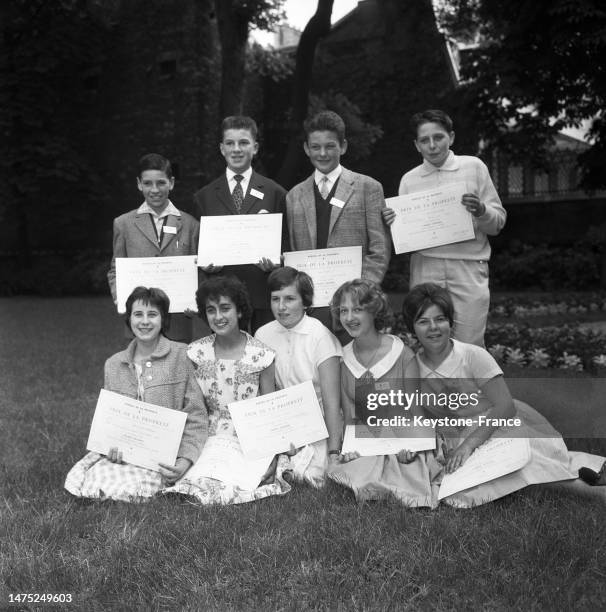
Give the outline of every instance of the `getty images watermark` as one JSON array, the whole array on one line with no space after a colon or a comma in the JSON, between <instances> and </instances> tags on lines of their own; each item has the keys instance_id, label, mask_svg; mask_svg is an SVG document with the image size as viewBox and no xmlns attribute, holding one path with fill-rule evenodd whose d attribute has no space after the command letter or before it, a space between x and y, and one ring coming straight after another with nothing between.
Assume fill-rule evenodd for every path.
<instances>
[{"instance_id":1,"label":"getty images watermark","mask_svg":"<svg viewBox=\"0 0 606 612\"><path fill-rule=\"evenodd\" d=\"M493 402L482 389L491 380L451 379L425 379L414 384L400 380L378 381L363 379L357 383L355 393L355 409L356 423L367 426L355 434L361 437L372 437L379 435L377 430L383 428L396 438L412 436L411 428L449 430L460 430L464 428L505 427L511 437L528 437L526 413L529 405L539 411L546 418L532 424L532 437L553 437L559 434L571 438L606 438L606 378L554 379L509 379L507 383L511 393L515 414L505 417L496 416Z\"/></svg>"},{"instance_id":2,"label":"getty images watermark","mask_svg":"<svg viewBox=\"0 0 606 612\"><path fill-rule=\"evenodd\" d=\"M381 408L409 411L413 408L420 407L427 407L457 411L462 408L475 408L480 406L480 392L427 392L416 390L412 393L399 389L391 389L386 392L366 392L366 410L371 413L366 415L365 422L369 427L469 427L473 426L504 427L518 427L522 425L520 417L504 418L495 418L480 414L474 417L454 416L446 415L438 417L416 414L408 416L397 414L390 416L381 416L375 412Z\"/></svg>"}]
</instances>

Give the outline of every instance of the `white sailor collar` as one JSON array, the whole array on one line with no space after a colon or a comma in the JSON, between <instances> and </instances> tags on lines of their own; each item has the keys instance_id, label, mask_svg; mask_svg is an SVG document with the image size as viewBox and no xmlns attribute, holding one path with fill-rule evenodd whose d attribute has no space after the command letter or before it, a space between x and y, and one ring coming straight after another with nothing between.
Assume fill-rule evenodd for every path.
<instances>
[{"instance_id":1,"label":"white sailor collar","mask_svg":"<svg viewBox=\"0 0 606 612\"><path fill-rule=\"evenodd\" d=\"M355 378L360 378L368 371L376 379L380 378L386 374L393 366L404 349L404 343L399 337L388 334L392 341L392 345L388 353L379 361L370 368L364 367L356 358L353 348L353 341L346 345L343 349L343 362Z\"/></svg>"}]
</instances>

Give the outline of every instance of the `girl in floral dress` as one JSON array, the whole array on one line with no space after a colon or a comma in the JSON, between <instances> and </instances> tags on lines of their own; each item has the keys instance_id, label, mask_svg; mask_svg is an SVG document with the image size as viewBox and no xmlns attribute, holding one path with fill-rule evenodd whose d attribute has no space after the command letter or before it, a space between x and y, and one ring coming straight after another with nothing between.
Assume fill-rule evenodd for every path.
<instances>
[{"instance_id":1,"label":"girl in floral dress","mask_svg":"<svg viewBox=\"0 0 606 612\"><path fill-rule=\"evenodd\" d=\"M104 389L146 402L187 413L187 418L175 466L160 464L158 472L122 462L122 452L116 448L111 448L106 456L91 451L71 469L66 478L65 487L69 492L78 497L127 501L145 501L166 486L171 485L182 476L197 459L207 435L207 416L201 392L193 376L193 367L186 354L186 345L169 340L163 335L169 324L169 299L161 289L136 287L126 301L126 322L135 337L125 350L114 355L105 362Z\"/></svg>"},{"instance_id":2,"label":"girl in floral dress","mask_svg":"<svg viewBox=\"0 0 606 612\"><path fill-rule=\"evenodd\" d=\"M216 436L226 436L237 437L228 407L229 403L248 399L274 391L274 352L262 343L245 332L251 315L251 306L245 286L235 277L216 276L202 282L195 296L199 313L214 333L190 344L187 353L194 365L195 378L203 394L209 413L209 438ZM190 481L186 476L173 487L166 489L164 493L178 493L193 497L198 502L204 504L233 504L246 502L288 492L291 488L281 476L287 457L275 458L258 487L251 490L245 490L233 484L201 476Z\"/></svg>"},{"instance_id":3,"label":"girl in floral dress","mask_svg":"<svg viewBox=\"0 0 606 612\"><path fill-rule=\"evenodd\" d=\"M477 423L465 428L448 427L441 430L446 444L445 473L453 473L467 461L477 447L491 438L527 438L530 446L530 460L521 469L446 497L443 501L452 506L467 508L494 500L532 484L541 484L606 501L606 487L591 487L578 477L580 468L599 474L605 462L605 458L586 453L569 451L558 432L535 410L523 402L512 399L501 369L491 355L485 349L452 339L451 334L454 316L453 303L447 290L433 283L423 283L412 288L404 300L403 311L405 321L410 331L415 334L421 346L416 357L423 384L420 390L435 393L455 391L466 394L477 393L479 400L476 406L470 405L455 412L436 406L424 406L437 417L454 416L475 418ZM479 424L479 415L494 419L519 419L521 424L497 427Z\"/></svg>"}]
</instances>

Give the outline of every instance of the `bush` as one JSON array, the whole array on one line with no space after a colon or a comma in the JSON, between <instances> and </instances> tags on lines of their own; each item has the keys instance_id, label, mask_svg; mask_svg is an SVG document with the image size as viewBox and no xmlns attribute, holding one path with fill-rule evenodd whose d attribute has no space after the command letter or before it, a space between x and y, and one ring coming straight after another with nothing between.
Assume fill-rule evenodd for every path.
<instances>
[{"instance_id":1,"label":"bush","mask_svg":"<svg viewBox=\"0 0 606 612\"><path fill-rule=\"evenodd\" d=\"M572 292L553 292L548 295L526 294L518 294L513 297L509 295L491 295L490 313L492 317L506 318L510 317L523 318L554 317L559 316L563 317L572 315L576 318L580 318L591 313L598 313L606 311L606 292L600 291L578 293Z\"/></svg>"},{"instance_id":2,"label":"bush","mask_svg":"<svg viewBox=\"0 0 606 612\"><path fill-rule=\"evenodd\" d=\"M382 288L386 291L402 293L408 292L409 286L410 260L410 254L401 254L399 255L392 255L388 269L382 282Z\"/></svg>"},{"instance_id":3,"label":"bush","mask_svg":"<svg viewBox=\"0 0 606 612\"><path fill-rule=\"evenodd\" d=\"M589 242L584 242L573 248L555 247L544 245L533 246L525 244L513 244L507 251L494 251L490 263L491 285L493 289L506 290L530 289L551 291L557 289L580 290L593 290L599 285L601 258L599 248Z\"/></svg>"},{"instance_id":4,"label":"bush","mask_svg":"<svg viewBox=\"0 0 606 612\"><path fill-rule=\"evenodd\" d=\"M104 294L109 292L106 275L112 255L92 249L75 254L39 254L35 255L31 266L25 267L15 259L5 260L0 267L0 296L5 297L20 295L64 296L98 294Z\"/></svg>"}]
</instances>

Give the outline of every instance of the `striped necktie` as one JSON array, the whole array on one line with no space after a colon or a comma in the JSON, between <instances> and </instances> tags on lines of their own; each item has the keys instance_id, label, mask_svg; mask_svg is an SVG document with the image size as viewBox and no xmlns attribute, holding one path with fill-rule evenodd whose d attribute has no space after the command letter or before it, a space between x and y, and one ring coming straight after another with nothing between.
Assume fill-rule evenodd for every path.
<instances>
[{"instance_id":1,"label":"striped necktie","mask_svg":"<svg viewBox=\"0 0 606 612\"><path fill-rule=\"evenodd\" d=\"M234 205L238 214L240 214L243 202L244 197L241 182L244 178L242 175L238 174L233 177L236 181L236 185L233 190L232 195Z\"/></svg>"}]
</instances>

